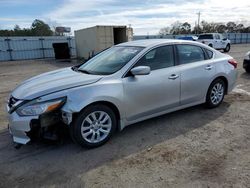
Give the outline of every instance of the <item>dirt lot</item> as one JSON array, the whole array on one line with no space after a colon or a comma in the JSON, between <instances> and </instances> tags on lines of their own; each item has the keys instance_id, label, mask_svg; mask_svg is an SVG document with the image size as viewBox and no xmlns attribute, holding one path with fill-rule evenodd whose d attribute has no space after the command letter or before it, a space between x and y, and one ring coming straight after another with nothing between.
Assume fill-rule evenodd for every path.
<instances>
[{"instance_id":1,"label":"dirt lot","mask_svg":"<svg viewBox=\"0 0 250 188\"><path fill-rule=\"evenodd\" d=\"M5 100L9 92L21 81L33 75L73 64L50 61L2 62L0 64L0 153L0 187L165 187L240 187L250 187L250 85L250 74L246 74L242 68L242 62L245 52L250 50L250 44L246 45L234 45L230 53L239 63L239 73L237 86L233 93L229 94L219 108L210 110L206 109L201 105L176 112L133 125L118 133L105 145L99 148L89 150L81 148L71 142L69 138L62 144L37 143L25 146L18 150L14 149L12 140L7 131L7 121L4 110Z\"/></svg>"}]
</instances>

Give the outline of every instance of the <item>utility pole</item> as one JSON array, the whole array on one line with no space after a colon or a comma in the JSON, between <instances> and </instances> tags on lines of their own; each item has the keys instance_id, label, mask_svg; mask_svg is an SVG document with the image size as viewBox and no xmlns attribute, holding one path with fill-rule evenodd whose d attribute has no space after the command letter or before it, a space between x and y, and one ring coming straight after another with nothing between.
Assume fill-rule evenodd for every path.
<instances>
[{"instance_id":1,"label":"utility pole","mask_svg":"<svg viewBox=\"0 0 250 188\"><path fill-rule=\"evenodd\" d=\"M198 31L197 26L197 22L195 20L195 27L194 28L195 34L198 34L198 32L197 29Z\"/></svg>"},{"instance_id":2,"label":"utility pole","mask_svg":"<svg viewBox=\"0 0 250 188\"><path fill-rule=\"evenodd\" d=\"M198 17L198 33L199 35L200 22L200 15L201 15L200 11L197 13Z\"/></svg>"}]
</instances>

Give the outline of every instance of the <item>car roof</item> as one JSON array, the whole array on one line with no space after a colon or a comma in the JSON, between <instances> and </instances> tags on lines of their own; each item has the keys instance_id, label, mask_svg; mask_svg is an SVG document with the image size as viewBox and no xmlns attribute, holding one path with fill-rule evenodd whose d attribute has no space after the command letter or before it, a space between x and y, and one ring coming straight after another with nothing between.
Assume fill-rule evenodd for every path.
<instances>
[{"instance_id":1,"label":"car roof","mask_svg":"<svg viewBox=\"0 0 250 188\"><path fill-rule=\"evenodd\" d=\"M119 46L131 46L146 47L150 47L163 44L174 44L179 43L179 44L183 43L188 44L186 43L195 44L197 45L199 43L192 41L172 39L147 39L145 40L137 40L123 43L116 45Z\"/></svg>"}]
</instances>

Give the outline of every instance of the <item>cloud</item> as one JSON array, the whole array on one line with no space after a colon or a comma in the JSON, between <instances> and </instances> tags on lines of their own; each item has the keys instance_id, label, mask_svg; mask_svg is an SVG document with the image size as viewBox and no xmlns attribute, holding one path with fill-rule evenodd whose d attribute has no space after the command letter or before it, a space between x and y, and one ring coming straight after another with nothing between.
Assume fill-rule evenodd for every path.
<instances>
[{"instance_id":1,"label":"cloud","mask_svg":"<svg viewBox=\"0 0 250 188\"><path fill-rule=\"evenodd\" d=\"M186 1L182 0L147 0L143 3L140 1L126 0L128 1L106 0L94 0L86 2L78 0L70 0L61 5L48 15L48 17L53 18L58 22L66 24L67 26L71 26L73 30L96 25L126 25L131 24L136 34L154 34L158 33L159 29L163 27L171 24L176 21L182 22L187 21L194 25L197 18L197 12L201 10L201 18L202 20L218 22L237 21L242 21L250 17L248 1L238 0L237 2L233 2L213 0L209 0L205 1L201 0ZM237 9L237 11L233 11L233 9Z\"/></svg>"},{"instance_id":2,"label":"cloud","mask_svg":"<svg viewBox=\"0 0 250 188\"><path fill-rule=\"evenodd\" d=\"M173 22L178 21L183 22L188 21L193 27L197 19L197 12L201 11L201 20L217 22L240 21L248 25L249 21L247 20L250 16L249 8L250 9L248 1L242 0L233 1L217 0L193 0L189 1L181 0L146 0L142 1L134 0L94 0L90 1L84 0L62 0L55 3L53 7L51 3L50 10L43 10L42 14L37 18L44 20L54 26L59 25L69 26L74 30L80 29L97 25L126 25L131 24L134 29L134 34L157 34L160 28L171 25ZM0 15L0 21L5 19L10 22L26 23L27 20L31 20L30 25L34 17L12 17L14 16L4 17ZM38 3L40 0L35 0L31 3ZM12 3L18 0L10 0ZM22 2L27 2L27 0L22 0ZM47 1L49 0L44 0L43 3ZM2 0L6 2L8 0Z\"/></svg>"}]
</instances>

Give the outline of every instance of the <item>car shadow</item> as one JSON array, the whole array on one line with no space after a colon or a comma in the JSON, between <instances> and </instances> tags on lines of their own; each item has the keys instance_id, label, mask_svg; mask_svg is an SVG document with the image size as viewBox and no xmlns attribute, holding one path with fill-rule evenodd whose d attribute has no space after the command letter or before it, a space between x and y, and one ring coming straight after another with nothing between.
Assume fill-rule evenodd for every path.
<instances>
[{"instance_id":1,"label":"car shadow","mask_svg":"<svg viewBox=\"0 0 250 188\"><path fill-rule=\"evenodd\" d=\"M14 149L11 138L6 131L0 133L0 182L2 182L2 186L32 186L34 179L37 186L41 185L46 186L52 185L56 182L67 183L73 179L76 182L79 176L96 167L108 164L108 163L142 151L148 148L185 134L195 129L199 129L220 117L226 112L230 104L224 101L219 108L211 109L206 109L201 105L189 108L151 119L127 127L122 131L114 135L109 142L99 148L91 149L82 148L71 141L68 136L63 144L41 143L36 143L24 146L19 150ZM22 181L19 181L21 177Z\"/></svg>"},{"instance_id":2,"label":"car shadow","mask_svg":"<svg viewBox=\"0 0 250 188\"><path fill-rule=\"evenodd\" d=\"M245 72L241 74L240 73L240 77L244 79L250 79L250 73Z\"/></svg>"}]
</instances>

